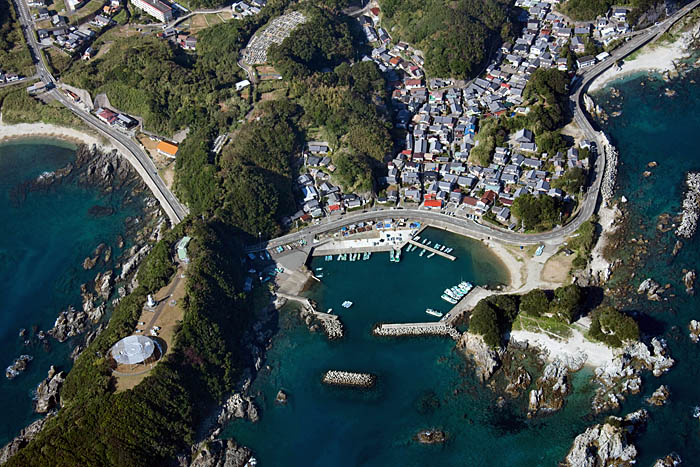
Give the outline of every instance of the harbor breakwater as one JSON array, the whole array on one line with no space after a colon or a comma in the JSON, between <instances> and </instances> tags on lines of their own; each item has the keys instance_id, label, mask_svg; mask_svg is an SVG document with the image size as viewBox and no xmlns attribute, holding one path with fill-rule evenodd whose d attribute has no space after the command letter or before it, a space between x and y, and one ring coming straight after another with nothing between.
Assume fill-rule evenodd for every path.
<instances>
[{"instance_id":1,"label":"harbor breakwater","mask_svg":"<svg viewBox=\"0 0 700 467\"><path fill-rule=\"evenodd\" d=\"M687 189L682 205L682 215L680 224L676 231L676 235L685 238L689 238L693 236L697 229L698 217L700 213L700 172L689 172L686 176L685 182Z\"/></svg>"},{"instance_id":2,"label":"harbor breakwater","mask_svg":"<svg viewBox=\"0 0 700 467\"><path fill-rule=\"evenodd\" d=\"M335 386L370 388L376 383L376 376L369 373L363 373L335 370L329 370L323 375L322 382L325 384Z\"/></svg>"},{"instance_id":3,"label":"harbor breakwater","mask_svg":"<svg viewBox=\"0 0 700 467\"><path fill-rule=\"evenodd\" d=\"M380 324L375 327L372 332L374 336L385 337L421 336L448 336L457 341L460 337L459 331L449 324L441 322L433 323L411 323L389 324Z\"/></svg>"},{"instance_id":4,"label":"harbor breakwater","mask_svg":"<svg viewBox=\"0 0 700 467\"><path fill-rule=\"evenodd\" d=\"M613 196L617 176L618 164L618 151L610 142L604 132L600 131L600 139L603 143L599 153L605 158L605 166L600 191L604 202L609 201Z\"/></svg>"}]
</instances>

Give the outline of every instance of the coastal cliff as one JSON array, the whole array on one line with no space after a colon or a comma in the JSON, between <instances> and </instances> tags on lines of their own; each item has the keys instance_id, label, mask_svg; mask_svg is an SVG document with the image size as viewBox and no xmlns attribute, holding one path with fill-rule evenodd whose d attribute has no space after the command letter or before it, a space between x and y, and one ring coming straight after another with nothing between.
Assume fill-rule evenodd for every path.
<instances>
[{"instance_id":1,"label":"coastal cliff","mask_svg":"<svg viewBox=\"0 0 700 467\"><path fill-rule=\"evenodd\" d=\"M468 332L462 334L457 346L471 357L476 367L476 375L481 382L487 381L501 365L501 357L503 353L504 349L494 349L486 344L482 336Z\"/></svg>"}]
</instances>

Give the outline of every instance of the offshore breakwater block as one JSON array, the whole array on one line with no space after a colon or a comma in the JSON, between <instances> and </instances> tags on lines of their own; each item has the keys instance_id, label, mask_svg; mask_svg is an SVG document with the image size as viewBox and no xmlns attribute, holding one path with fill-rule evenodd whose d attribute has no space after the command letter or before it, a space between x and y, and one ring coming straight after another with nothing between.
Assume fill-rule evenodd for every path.
<instances>
[{"instance_id":1,"label":"offshore breakwater block","mask_svg":"<svg viewBox=\"0 0 700 467\"><path fill-rule=\"evenodd\" d=\"M363 373L333 370L329 370L323 375L322 380L323 384L338 386L368 388L373 387L376 382L377 376L370 373Z\"/></svg>"}]
</instances>

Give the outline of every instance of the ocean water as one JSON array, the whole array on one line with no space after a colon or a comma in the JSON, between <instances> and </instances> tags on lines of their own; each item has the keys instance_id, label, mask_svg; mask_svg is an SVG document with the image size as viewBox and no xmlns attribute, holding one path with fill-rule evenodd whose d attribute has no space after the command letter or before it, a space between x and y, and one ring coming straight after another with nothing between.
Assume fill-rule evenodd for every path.
<instances>
[{"instance_id":1,"label":"ocean water","mask_svg":"<svg viewBox=\"0 0 700 467\"><path fill-rule=\"evenodd\" d=\"M426 307L448 310L439 297L441 290L463 279L479 283L503 281L502 273L480 244L432 230L427 237L444 236L437 242L461 248L454 263L435 257L430 260L405 251L400 264L389 263L387 254L375 254L370 261L351 263L313 261L312 268L322 267L323 281L307 292L323 309L332 308L339 313L346 327L346 338L329 343L322 334L311 334L289 309L280 312L280 329L266 358L265 366L252 385L262 418L257 424L236 419L222 433L252 448L263 465L286 466L423 466L482 465L509 466L555 465L564 458L576 435L606 416L590 416L590 401L596 386L590 383L592 372L587 368L573 376L574 390L563 410L551 416L526 419L526 399L508 400L504 408L496 406L497 395L475 380L471 366L449 340L438 338L378 339L368 333L376 322L426 321L435 319L423 313ZM700 403L699 346L688 339L687 326L690 319L700 319L699 298L686 295L681 280L681 269L700 267L700 249L697 237L687 242L675 258L670 254L676 239L672 232L662 233L655 229L659 214L679 212L685 171L700 170L700 150L695 138L700 127L700 73L696 70L672 82L651 81L644 75L612 83L595 97L608 113L623 112L601 124L621 152L617 193L630 199L625 206L629 220L629 237L649 239L641 263L632 262L635 246L631 241L618 250L624 264L613 275L610 288L637 287L646 276L671 286L667 300L656 304L627 291L611 298L618 306L637 315L645 338L660 336L666 339L677 365L660 379L647 373L641 393L627 398L618 416L643 407L651 412L648 427L635 441L639 452L638 465L652 465L655 460L675 450L689 466L700 457L700 422L692 416L692 408ZM369 391L325 387L319 380L326 369L342 369L373 372L378 376L377 386ZM411 439L418 430L437 427L448 432L447 444L436 446L419 445ZM670 385L671 402L662 408L650 407L643 401L661 384ZM280 407L273 399L280 388L290 396L288 404ZM349 311L339 307L345 299L356 303ZM610 98L611 86L621 91L619 98ZM673 98L665 96L666 89L677 92ZM651 160L659 163L655 169L646 167ZM647 169L653 173L649 178L641 174Z\"/></svg>"},{"instance_id":2,"label":"ocean water","mask_svg":"<svg viewBox=\"0 0 700 467\"><path fill-rule=\"evenodd\" d=\"M52 364L63 370L69 370L71 365L69 355L75 344L71 341L61 344L51 338L47 338L51 348L45 348L34 335L33 328L46 331L51 328L59 312L72 305L78 310L81 304L80 285L94 278L97 272L105 270L106 265L100 264L88 272L82 269L83 259L91 254L98 244L103 242L113 247L113 258L118 257L117 236L124 233L126 217L141 214L141 201L137 199L125 204L122 191L103 196L98 188L80 186L72 175L47 190L26 192L26 197L17 195L19 186L36 178L44 172L59 169L75 159L75 145L54 140L28 139L0 144L0 217L2 224L0 244L0 363L4 372L0 377L0 446L4 444L38 416L32 412L32 392L47 373ZM4 369L23 353L34 357L27 370L11 381L5 378ZM113 215L95 217L88 212L93 206L110 207L114 209ZM26 328L32 342L27 346L18 335L19 328Z\"/></svg>"},{"instance_id":3,"label":"ocean water","mask_svg":"<svg viewBox=\"0 0 700 467\"><path fill-rule=\"evenodd\" d=\"M697 296L688 296L682 283L682 269L694 269L700 273L700 241L697 235L689 240L683 240L684 246L675 258L671 253L677 239L673 232L662 232L657 229L658 217L665 213L673 215L679 214L685 189L684 180L686 171L700 171L700 147L697 142L700 126L700 70L690 70L684 77L665 83L658 75L644 73L612 83L594 97L608 114L621 110L621 115L601 124L620 151L621 164L616 193L630 199L624 207L629 219L628 239L646 239L648 243L639 263L632 261L638 243L628 242L619 252L624 264L612 275L611 286L615 288L629 284L634 290L617 298L618 305L638 315L642 330L648 336L661 336L667 340L677 366L661 378L647 377L641 394L628 400L623 409L623 413L642 407L650 409L651 418L647 431L638 439L637 446L640 452L639 465L650 465L658 458L676 450L687 465L696 465L700 456L700 420L691 417L693 407L700 404L700 347L689 340L687 327L690 319L700 319L700 302ZM646 277L651 277L662 285L670 284L670 290L664 294L669 300L658 303L651 302L633 292ZM661 408L648 408L642 401L661 384L669 385L671 392L671 403ZM620 92L619 98L611 95L612 87ZM655 168L647 165L652 161L659 163ZM643 174L646 170L652 173L647 178Z\"/></svg>"},{"instance_id":4,"label":"ocean water","mask_svg":"<svg viewBox=\"0 0 700 467\"><path fill-rule=\"evenodd\" d=\"M400 264L390 263L388 253L373 254L371 260L354 262L325 262L323 258L314 259L311 268L322 268L323 280L307 293L324 309L331 308L342 317L346 333L344 339L329 342L321 333L312 334L288 308L280 312L280 329L267 356L266 365L252 386L262 413L259 423L236 420L223 433L252 448L262 465L286 466L311 465L315 466L536 465L555 465L565 454L572 439L587 423L584 418L590 392L590 373L587 369L574 376L575 393L564 410L549 418L527 420L525 399L511 400L501 409L496 406L497 394L477 381L469 364L450 339L435 337L386 339L373 337L370 333L375 323L430 321L438 319L424 313L427 306L447 312L450 305L439 298L444 289L466 279L478 284L497 284L506 281L503 267L481 243L429 228L423 235L434 241L455 248L456 262L404 252ZM328 369L364 371L378 375L377 385L370 390L327 387L321 384L321 375ZM421 445L411 439L417 432L428 428L440 428L448 433L448 442L443 445ZM275 404L275 396L280 388L290 396L286 406ZM348 311L340 306L345 299L355 303Z\"/></svg>"}]
</instances>

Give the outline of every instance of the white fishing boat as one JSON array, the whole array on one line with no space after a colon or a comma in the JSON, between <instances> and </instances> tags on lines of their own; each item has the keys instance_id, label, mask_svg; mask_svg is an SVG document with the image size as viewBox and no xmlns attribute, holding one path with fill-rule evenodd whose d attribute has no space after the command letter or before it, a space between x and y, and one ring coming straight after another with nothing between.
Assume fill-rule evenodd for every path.
<instances>
[{"instance_id":1,"label":"white fishing boat","mask_svg":"<svg viewBox=\"0 0 700 467\"><path fill-rule=\"evenodd\" d=\"M351 307L353 304L353 302L347 300L342 303L342 306L347 309Z\"/></svg>"},{"instance_id":2,"label":"white fishing boat","mask_svg":"<svg viewBox=\"0 0 700 467\"><path fill-rule=\"evenodd\" d=\"M446 301L452 304L456 304L458 302L455 299L444 294L440 296L442 297L441 298Z\"/></svg>"},{"instance_id":3,"label":"white fishing boat","mask_svg":"<svg viewBox=\"0 0 700 467\"><path fill-rule=\"evenodd\" d=\"M331 314L333 310L333 308L329 308L327 311L327 314Z\"/></svg>"},{"instance_id":4,"label":"white fishing boat","mask_svg":"<svg viewBox=\"0 0 700 467\"><path fill-rule=\"evenodd\" d=\"M444 314L436 310L429 308L425 310L425 312L430 315L438 317L442 317L443 315Z\"/></svg>"}]
</instances>

